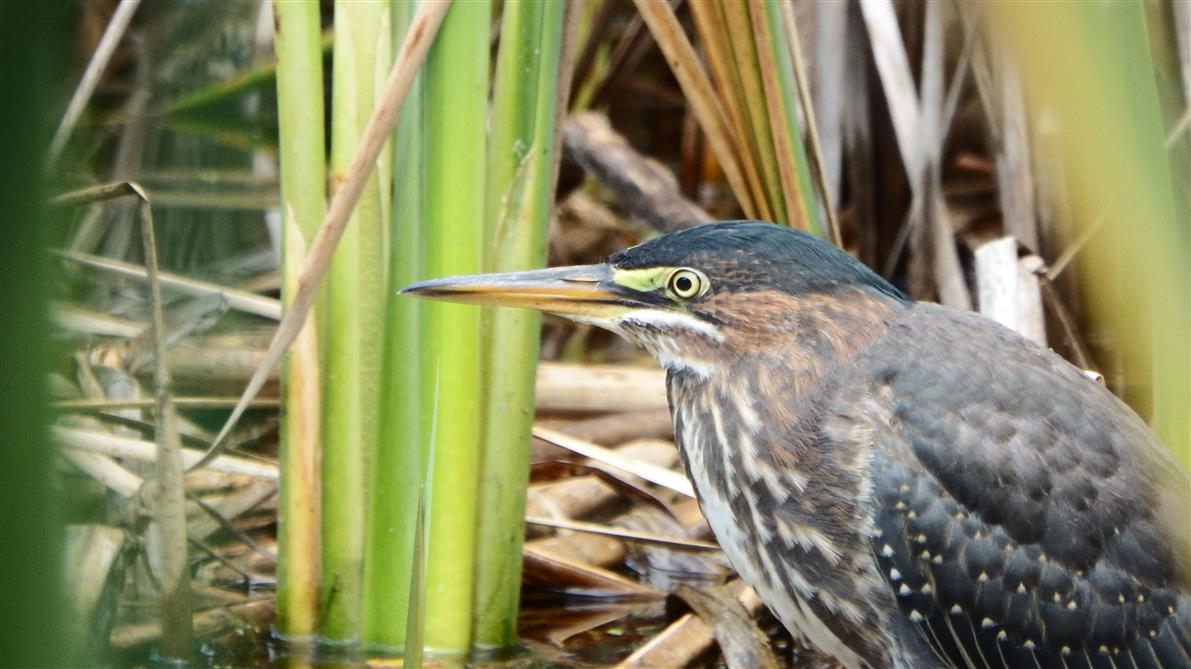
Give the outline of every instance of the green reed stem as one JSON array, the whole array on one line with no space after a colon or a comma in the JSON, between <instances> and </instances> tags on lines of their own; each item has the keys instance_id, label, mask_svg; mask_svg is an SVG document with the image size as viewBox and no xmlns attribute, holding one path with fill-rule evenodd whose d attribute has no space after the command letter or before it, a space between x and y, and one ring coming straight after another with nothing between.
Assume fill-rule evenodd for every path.
<instances>
[{"instance_id":1,"label":"green reed stem","mask_svg":"<svg viewBox=\"0 0 1191 669\"><path fill-rule=\"evenodd\" d=\"M329 271L326 340L322 522L322 580L321 595L322 633L329 641L353 641L360 636L365 516L365 457L378 437L378 403L382 348L378 333L383 331L385 297L380 287L385 285L385 214L380 175L374 173L367 183L337 249ZM388 7L386 3L339 0L336 4L332 105L332 188L348 167L374 105L375 93L391 58Z\"/></svg>"},{"instance_id":2,"label":"green reed stem","mask_svg":"<svg viewBox=\"0 0 1191 669\"><path fill-rule=\"evenodd\" d=\"M488 252L485 271L511 271L539 267L543 265L557 156L556 137L566 3L514 2L505 4L495 78L488 162ZM476 547L486 558L477 562L474 613L476 645L505 646L515 642L526 493L540 319L535 311L496 309L488 315L486 376L487 397Z\"/></svg>"},{"instance_id":3,"label":"green reed stem","mask_svg":"<svg viewBox=\"0 0 1191 669\"><path fill-rule=\"evenodd\" d=\"M394 136L393 205L391 212L389 281L384 293L388 303L385 323L380 435L369 471L369 496L364 575L363 639L367 645L392 651L405 645L408 616L407 602L414 602L410 595L411 569L416 551L415 531L418 524L418 500L426 469L426 440L419 426L421 399L419 361L420 301L396 295L400 288L422 278L423 178L422 111L422 77L417 78L408 94ZM394 45L401 43L418 3L402 0L392 0Z\"/></svg>"},{"instance_id":4,"label":"green reed stem","mask_svg":"<svg viewBox=\"0 0 1191 669\"><path fill-rule=\"evenodd\" d=\"M280 447L280 504L278 516L277 631L285 637L310 637L317 632L319 545L319 479L321 400L317 327L321 310L315 309L285 360L282 373L283 399ZM283 227L283 304L289 304L306 249L325 213L325 184L326 164L324 139L322 53L318 2L274 2L276 56Z\"/></svg>"},{"instance_id":5,"label":"green reed stem","mask_svg":"<svg viewBox=\"0 0 1191 669\"><path fill-rule=\"evenodd\" d=\"M470 306L438 303L423 304L422 343L423 434L429 435L436 460L428 492L430 505L426 581L425 644L431 650L448 653L466 653L471 641L471 618L475 558L476 494L484 397L480 373L480 311ZM427 59L424 85L425 275L444 276L480 272L485 208L485 130L488 96L490 1L453 2Z\"/></svg>"}]
</instances>

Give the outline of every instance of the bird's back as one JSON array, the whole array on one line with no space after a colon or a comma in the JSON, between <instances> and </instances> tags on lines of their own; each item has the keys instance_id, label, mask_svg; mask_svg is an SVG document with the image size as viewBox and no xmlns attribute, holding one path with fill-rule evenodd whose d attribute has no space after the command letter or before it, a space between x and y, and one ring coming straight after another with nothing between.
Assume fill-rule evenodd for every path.
<instances>
[{"instance_id":1,"label":"bird's back","mask_svg":"<svg viewBox=\"0 0 1191 669\"><path fill-rule=\"evenodd\" d=\"M1191 526L1188 522L1188 477L1141 420L1111 393L1053 353L979 317L918 303L834 378L822 430L831 439L871 442L876 528L872 551L901 609L931 646L958 667L1191 667Z\"/></svg>"}]
</instances>

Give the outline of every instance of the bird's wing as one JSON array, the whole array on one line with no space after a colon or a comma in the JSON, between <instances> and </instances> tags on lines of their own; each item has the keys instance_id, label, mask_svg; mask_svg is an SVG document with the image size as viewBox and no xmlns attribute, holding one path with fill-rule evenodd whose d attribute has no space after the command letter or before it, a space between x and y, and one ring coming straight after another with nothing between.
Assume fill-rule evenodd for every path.
<instances>
[{"instance_id":1,"label":"bird's wing","mask_svg":"<svg viewBox=\"0 0 1191 669\"><path fill-rule=\"evenodd\" d=\"M826 429L870 439L874 446L873 481L878 508L873 549L900 606L936 649L958 666L1049 667L1191 667L1191 551L1187 475L1135 414L1105 389L1058 356L982 318L920 303L857 361L861 391L843 392Z\"/></svg>"}]
</instances>

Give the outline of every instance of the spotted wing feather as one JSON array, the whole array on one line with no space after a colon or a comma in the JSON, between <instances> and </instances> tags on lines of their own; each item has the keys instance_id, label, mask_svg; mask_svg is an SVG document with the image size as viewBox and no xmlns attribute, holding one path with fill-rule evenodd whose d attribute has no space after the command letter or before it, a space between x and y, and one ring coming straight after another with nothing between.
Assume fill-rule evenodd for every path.
<instances>
[{"instance_id":1,"label":"spotted wing feather","mask_svg":"<svg viewBox=\"0 0 1191 669\"><path fill-rule=\"evenodd\" d=\"M1106 390L1053 353L983 319L920 303L859 359L856 372L865 378L840 395L836 424L857 415L856 406L877 403L880 418L866 424L876 449L873 470L878 507L873 551L903 611L935 649L957 667L1191 667L1191 579L1187 475L1137 417Z\"/></svg>"}]
</instances>

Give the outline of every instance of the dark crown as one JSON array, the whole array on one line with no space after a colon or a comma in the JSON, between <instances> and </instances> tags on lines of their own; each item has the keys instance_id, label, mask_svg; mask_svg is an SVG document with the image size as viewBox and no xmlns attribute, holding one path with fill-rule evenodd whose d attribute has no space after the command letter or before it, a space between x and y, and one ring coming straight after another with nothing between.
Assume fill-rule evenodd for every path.
<instances>
[{"instance_id":1,"label":"dark crown","mask_svg":"<svg viewBox=\"0 0 1191 669\"><path fill-rule=\"evenodd\" d=\"M714 290L736 292L778 289L790 294L827 293L857 287L865 287L902 301L909 301L906 296L878 275L843 251L807 233L784 226L755 221L729 221L701 225L658 237L631 248L613 254L608 260L611 265L624 270L664 266L687 266L703 271L710 279Z\"/></svg>"}]
</instances>

